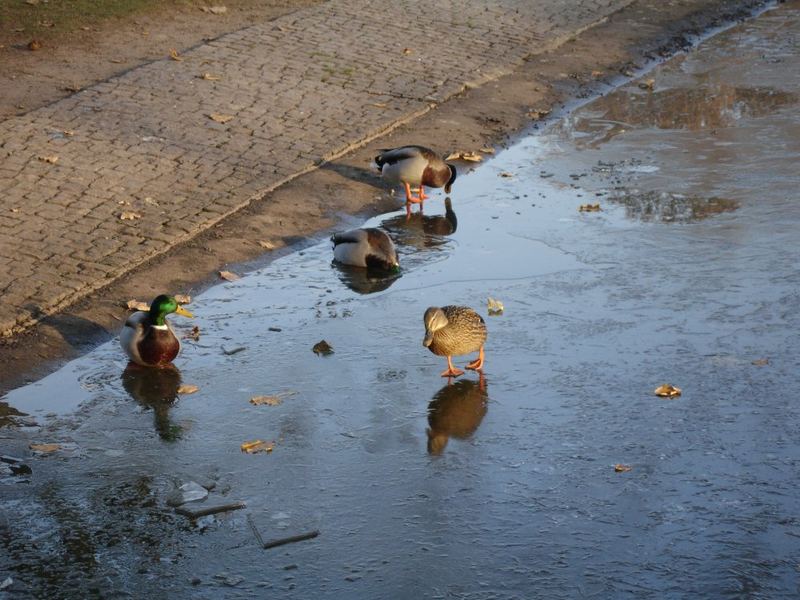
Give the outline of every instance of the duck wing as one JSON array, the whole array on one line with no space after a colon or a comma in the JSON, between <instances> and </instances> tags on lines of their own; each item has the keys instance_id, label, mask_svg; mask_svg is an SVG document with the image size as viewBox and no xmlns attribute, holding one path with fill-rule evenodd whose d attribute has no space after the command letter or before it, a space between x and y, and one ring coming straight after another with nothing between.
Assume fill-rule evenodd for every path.
<instances>
[{"instance_id":1,"label":"duck wing","mask_svg":"<svg viewBox=\"0 0 800 600\"><path fill-rule=\"evenodd\" d=\"M364 231L357 229L347 231L334 234L331 239L335 247L344 243L350 243L357 244L363 241L364 237Z\"/></svg>"},{"instance_id":2,"label":"duck wing","mask_svg":"<svg viewBox=\"0 0 800 600\"><path fill-rule=\"evenodd\" d=\"M393 165L404 160L412 159L421 157L427 160L436 159L440 158L430 149L422 146L412 145L391 149L382 149L380 154L375 157L375 162L380 169L385 164Z\"/></svg>"}]
</instances>

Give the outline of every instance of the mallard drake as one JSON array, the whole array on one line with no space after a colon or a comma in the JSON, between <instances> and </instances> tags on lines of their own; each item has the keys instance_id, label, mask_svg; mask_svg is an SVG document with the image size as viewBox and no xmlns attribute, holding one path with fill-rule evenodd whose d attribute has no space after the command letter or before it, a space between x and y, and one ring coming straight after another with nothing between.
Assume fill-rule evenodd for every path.
<instances>
[{"instance_id":1,"label":"mallard drake","mask_svg":"<svg viewBox=\"0 0 800 600\"><path fill-rule=\"evenodd\" d=\"M337 262L348 265L395 272L399 270L399 263L394 243L387 233L377 228L363 228L334 234L331 239L334 245L334 258Z\"/></svg>"},{"instance_id":2,"label":"mallard drake","mask_svg":"<svg viewBox=\"0 0 800 600\"><path fill-rule=\"evenodd\" d=\"M469 307L448 305L441 307L430 307L425 311L424 322L426 331L423 343L434 354L447 357L448 369L440 374L444 377L456 377L463 374L462 370L455 368L452 363L452 356L468 354L477 351L480 353L477 359L469 363L465 368L478 371L482 370L484 359L484 346L487 335L487 329L483 318Z\"/></svg>"},{"instance_id":3,"label":"mallard drake","mask_svg":"<svg viewBox=\"0 0 800 600\"><path fill-rule=\"evenodd\" d=\"M406 194L406 207L407 215L411 215L411 203L419 203L422 211L424 201L427 197L424 192L424 186L439 188L444 186L445 193L449 194L457 174L456 168L452 165L447 163L431 149L422 146L411 145L392 149L385 149L374 159L383 178L394 183L400 183L404 185ZM413 197L411 193L411 185L419 187L418 197Z\"/></svg>"},{"instance_id":4,"label":"mallard drake","mask_svg":"<svg viewBox=\"0 0 800 600\"><path fill-rule=\"evenodd\" d=\"M181 345L171 326L165 319L166 315L173 313L192 318L193 314L178 304L174 297L166 295L158 295L151 304L149 311L139 311L128 317L120 334L120 345L133 362L145 366L163 367L169 365L179 353Z\"/></svg>"}]
</instances>

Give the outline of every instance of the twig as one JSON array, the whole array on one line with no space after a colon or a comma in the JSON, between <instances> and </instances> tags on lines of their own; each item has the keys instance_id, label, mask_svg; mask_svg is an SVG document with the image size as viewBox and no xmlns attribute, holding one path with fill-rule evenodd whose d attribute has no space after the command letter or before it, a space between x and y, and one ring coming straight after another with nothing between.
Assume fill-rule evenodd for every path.
<instances>
[{"instance_id":1,"label":"twig","mask_svg":"<svg viewBox=\"0 0 800 600\"><path fill-rule=\"evenodd\" d=\"M263 544L263 548L267 549L287 544L301 541L317 537L320 533L317 529L309 532L289 537L272 540Z\"/></svg>"},{"instance_id":2,"label":"twig","mask_svg":"<svg viewBox=\"0 0 800 600\"><path fill-rule=\"evenodd\" d=\"M181 507L176 509L176 513L192 518L196 518L213 514L246 508L246 504L241 501L233 503L225 504L195 509Z\"/></svg>"},{"instance_id":3,"label":"twig","mask_svg":"<svg viewBox=\"0 0 800 600\"><path fill-rule=\"evenodd\" d=\"M259 546L263 547L264 545L263 539L252 517L252 514L248 514L247 517L248 523L249 523L259 545Z\"/></svg>"}]
</instances>

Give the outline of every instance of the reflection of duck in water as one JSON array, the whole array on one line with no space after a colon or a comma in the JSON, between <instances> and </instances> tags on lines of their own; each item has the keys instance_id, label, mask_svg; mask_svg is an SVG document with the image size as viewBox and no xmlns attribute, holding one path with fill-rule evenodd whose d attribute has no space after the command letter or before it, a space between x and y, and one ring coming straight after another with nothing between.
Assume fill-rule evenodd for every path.
<instances>
[{"instance_id":1,"label":"reflection of duck in water","mask_svg":"<svg viewBox=\"0 0 800 600\"><path fill-rule=\"evenodd\" d=\"M413 214L409 217L397 216L384 220L382 226L397 235L402 243L419 248L431 247L440 245L444 242L443 238L456 232L458 222L449 197L445 198L445 215L426 215L419 213Z\"/></svg>"},{"instance_id":2,"label":"reflection of duck in water","mask_svg":"<svg viewBox=\"0 0 800 600\"><path fill-rule=\"evenodd\" d=\"M445 193L449 194L457 175L455 167L447 163L432 150L422 146L411 145L392 149L383 150L374 158L383 178L393 183L400 183L404 185L406 196L406 213L411 216L411 203L419 203L421 213L424 200L429 197L424 193L424 186L437 188L444 187ZM413 197L411 193L411 186L418 187L418 197Z\"/></svg>"},{"instance_id":3,"label":"reflection of duck in water","mask_svg":"<svg viewBox=\"0 0 800 600\"><path fill-rule=\"evenodd\" d=\"M178 395L178 389L181 384L181 373L173 364L161 369L154 369L144 368L131 363L122 374L121 379L124 388L134 400L143 406L154 411L154 424L159 436L165 441L173 442L181 437L182 428L172 423L169 417L169 410L177 399Z\"/></svg>"},{"instance_id":4,"label":"reflection of duck in water","mask_svg":"<svg viewBox=\"0 0 800 600\"><path fill-rule=\"evenodd\" d=\"M429 428L427 432L428 442L427 447L430 454L440 454L445 448L451 436L460 439L467 439L477 430L487 412L488 406L488 397L486 380L481 373L480 381L468 380L461 380L454 383L449 383L440 389L433 397L428 409L428 416Z\"/></svg>"}]
</instances>

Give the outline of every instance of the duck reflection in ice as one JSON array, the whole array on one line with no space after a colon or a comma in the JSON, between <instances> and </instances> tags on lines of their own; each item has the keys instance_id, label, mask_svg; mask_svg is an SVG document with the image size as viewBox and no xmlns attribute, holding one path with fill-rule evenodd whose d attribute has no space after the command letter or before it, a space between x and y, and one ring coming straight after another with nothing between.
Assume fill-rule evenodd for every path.
<instances>
[{"instance_id":1,"label":"duck reflection in ice","mask_svg":"<svg viewBox=\"0 0 800 600\"><path fill-rule=\"evenodd\" d=\"M153 410L155 428L160 438L168 442L173 442L181 438L182 428L170 420L169 412L178 397L178 389L181 384L181 373L173 364L160 369L147 368L130 363L122 374L121 379L124 388L134 400L146 408Z\"/></svg>"},{"instance_id":2,"label":"duck reflection in ice","mask_svg":"<svg viewBox=\"0 0 800 600\"><path fill-rule=\"evenodd\" d=\"M488 410L488 401L487 384L485 376L481 373L478 381L470 380L462 380L443 386L434 396L429 405L428 411L427 448L430 454L438 455L444 451L450 437L454 437L458 439L468 439L477 430Z\"/></svg>"},{"instance_id":3,"label":"duck reflection in ice","mask_svg":"<svg viewBox=\"0 0 800 600\"><path fill-rule=\"evenodd\" d=\"M377 228L362 228L334 234L331 239L334 246L334 264L343 283L358 293L367 294L388 289L400 276L400 266L394 242L386 232Z\"/></svg>"},{"instance_id":4,"label":"duck reflection in ice","mask_svg":"<svg viewBox=\"0 0 800 600\"><path fill-rule=\"evenodd\" d=\"M382 222L383 227L394 234L400 243L420 249L432 248L441 245L447 241L443 238L456 232L457 226L457 218L452 206L451 200L448 196L445 200L445 215L427 215L420 213L414 213L408 217L401 215L389 218Z\"/></svg>"}]
</instances>

